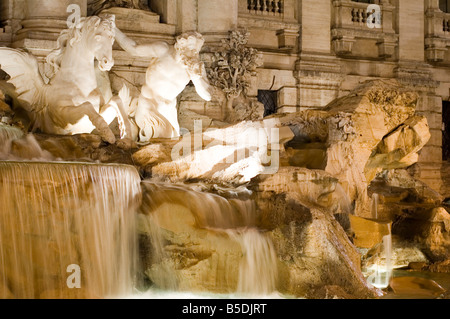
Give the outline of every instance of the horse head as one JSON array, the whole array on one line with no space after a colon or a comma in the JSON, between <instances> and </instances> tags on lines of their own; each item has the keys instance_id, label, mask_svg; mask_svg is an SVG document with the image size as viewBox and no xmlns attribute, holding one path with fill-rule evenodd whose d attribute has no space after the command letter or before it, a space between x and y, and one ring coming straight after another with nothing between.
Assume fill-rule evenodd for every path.
<instances>
[{"instance_id":1,"label":"horse head","mask_svg":"<svg viewBox=\"0 0 450 319\"><path fill-rule=\"evenodd\" d=\"M97 16L93 16L81 19L79 23L68 29L62 31L57 41L57 48L50 53L46 59L47 64L51 67L46 76L50 79L56 74L61 67L64 59L63 58L71 48L77 47L83 49L82 56L91 56L99 61L98 66L102 71L109 71L114 64L112 53L113 49L113 45L115 38L115 15L104 15L101 17ZM78 50L76 54L81 54ZM74 63L73 60L69 62Z\"/></svg>"},{"instance_id":2,"label":"horse head","mask_svg":"<svg viewBox=\"0 0 450 319\"><path fill-rule=\"evenodd\" d=\"M98 62L98 66L101 71L109 71L114 64L113 53L113 46L115 39L115 15L106 15L106 14L99 17L101 19L95 21L95 29L92 33L92 41L91 43L93 52L95 57Z\"/></svg>"}]
</instances>

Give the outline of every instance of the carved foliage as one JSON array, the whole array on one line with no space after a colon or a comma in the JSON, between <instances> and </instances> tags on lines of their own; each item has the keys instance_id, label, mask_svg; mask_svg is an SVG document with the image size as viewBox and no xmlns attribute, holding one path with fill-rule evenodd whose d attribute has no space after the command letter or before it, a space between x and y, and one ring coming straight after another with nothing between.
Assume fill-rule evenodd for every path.
<instances>
[{"instance_id":1,"label":"carved foliage","mask_svg":"<svg viewBox=\"0 0 450 319\"><path fill-rule=\"evenodd\" d=\"M249 33L245 30L232 30L228 39L222 41L222 49L214 54L212 68L208 71L208 76L211 84L220 89L224 92L229 100L236 98L242 94L245 96L250 85L250 77L254 74L257 67L261 65L257 49L246 47L248 41Z\"/></svg>"}]
</instances>

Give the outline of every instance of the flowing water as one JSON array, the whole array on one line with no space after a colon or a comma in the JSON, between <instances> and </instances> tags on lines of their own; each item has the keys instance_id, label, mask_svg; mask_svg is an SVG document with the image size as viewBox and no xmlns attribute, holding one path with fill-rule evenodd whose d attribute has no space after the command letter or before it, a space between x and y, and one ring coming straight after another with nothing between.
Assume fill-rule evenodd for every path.
<instances>
[{"instance_id":1,"label":"flowing water","mask_svg":"<svg viewBox=\"0 0 450 319\"><path fill-rule=\"evenodd\" d=\"M140 199L140 178L136 170L132 167L118 165L91 165L70 163L6 162L0 162L0 201L2 205L0 212L0 297L25 298L87 298L114 296L132 292L137 255L135 215Z\"/></svg>"},{"instance_id":2,"label":"flowing water","mask_svg":"<svg viewBox=\"0 0 450 319\"><path fill-rule=\"evenodd\" d=\"M15 160L20 161L24 160L43 161L53 161L57 159L47 151L43 150L36 139L33 134L24 134L19 128L3 124L0 123L0 160Z\"/></svg>"},{"instance_id":3,"label":"flowing water","mask_svg":"<svg viewBox=\"0 0 450 319\"><path fill-rule=\"evenodd\" d=\"M383 236L378 258L375 263L371 268L372 274L368 278L368 282L377 288L381 289L385 289L389 287L390 280L392 276L393 269L392 262L392 243L391 224L388 224L389 234L385 236ZM373 219L376 220L378 219L378 206L379 196L376 192L372 196L372 205L371 210Z\"/></svg>"},{"instance_id":4,"label":"flowing water","mask_svg":"<svg viewBox=\"0 0 450 319\"><path fill-rule=\"evenodd\" d=\"M258 218L256 207L251 199L227 198L214 194L196 191L186 187L145 182L141 216L144 226L143 232L150 235L152 246L152 262L147 273L155 285L154 288L172 291L211 291L252 295L269 295L276 292L277 266L275 250L271 241L257 226ZM177 256L172 256L175 249L179 255L191 255L191 260L200 259L197 255L208 255L205 260L194 262L192 267L197 267L196 272L205 275L205 282L196 283L194 287L181 276L187 277L191 266L182 265ZM202 251L195 251L193 247L199 245L204 247ZM204 268L199 267L200 262L204 264ZM206 252L208 246L212 253ZM168 202L172 206L166 206ZM214 260L218 260L216 266Z\"/></svg>"}]
</instances>

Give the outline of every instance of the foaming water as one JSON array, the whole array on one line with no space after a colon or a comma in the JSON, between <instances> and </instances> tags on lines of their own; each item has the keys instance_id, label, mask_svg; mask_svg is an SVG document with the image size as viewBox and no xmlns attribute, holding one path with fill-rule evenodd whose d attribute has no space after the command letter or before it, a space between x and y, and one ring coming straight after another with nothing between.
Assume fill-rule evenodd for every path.
<instances>
[{"instance_id":1,"label":"foaming water","mask_svg":"<svg viewBox=\"0 0 450 319\"><path fill-rule=\"evenodd\" d=\"M372 274L368 278L368 282L375 287L380 289L384 289L389 287L390 280L392 276L393 269L392 264L392 241L391 228L389 224L389 234L383 237L381 245L382 249L379 254L379 258L375 264L371 268Z\"/></svg>"},{"instance_id":2,"label":"foaming water","mask_svg":"<svg viewBox=\"0 0 450 319\"><path fill-rule=\"evenodd\" d=\"M212 250L216 256L215 260L222 264L220 274L215 273L217 268L210 269L204 283L196 283L196 287L210 287L212 292L216 291L229 291L224 296L231 294L235 297L240 294L248 296L268 296L276 294L277 272L277 264L275 250L270 238L257 228L258 220L257 210L253 201L247 198L226 198L216 194L200 192L186 187L149 182L143 182L144 187L143 202L141 209L141 225L145 233L149 234L152 245L152 258L151 265L146 266L150 270L153 283L160 289L182 294L186 287L180 288L179 278L181 272L179 262L175 261L172 254L173 250L180 251L187 249L182 254L197 254L193 251L185 248L192 245L189 241L196 242L195 246L204 240L205 246L213 246ZM230 247L238 250L240 255L233 259L233 252ZM163 208L166 202L176 206ZM185 242L179 243L179 238L187 238ZM212 283L207 281L211 278L215 278ZM174 212L180 208L180 213ZM222 244L213 245L217 242ZM152 289L150 294L156 290Z\"/></svg>"},{"instance_id":3,"label":"foaming water","mask_svg":"<svg viewBox=\"0 0 450 319\"><path fill-rule=\"evenodd\" d=\"M391 224L387 224L389 233L388 235L383 236L378 255L378 258L373 266L369 269L372 273L368 278L368 282L375 287L380 289L384 289L389 287L390 280L392 276L393 269L392 262L392 243ZM376 192L372 196L372 201L371 206L372 216L376 221L378 218L378 206L379 196Z\"/></svg>"},{"instance_id":4,"label":"foaming water","mask_svg":"<svg viewBox=\"0 0 450 319\"><path fill-rule=\"evenodd\" d=\"M19 128L13 126L7 125L0 123L0 150L5 151L5 149L10 147L10 144L13 140L21 138L24 134Z\"/></svg>"},{"instance_id":5,"label":"foaming water","mask_svg":"<svg viewBox=\"0 0 450 319\"><path fill-rule=\"evenodd\" d=\"M33 134L24 134L19 128L12 126L0 124L0 160L21 161L21 160L34 161L53 161L57 159L47 151L43 150L37 141Z\"/></svg>"},{"instance_id":6,"label":"foaming water","mask_svg":"<svg viewBox=\"0 0 450 319\"><path fill-rule=\"evenodd\" d=\"M147 291L139 293L135 293L131 295L120 297L123 299L295 299L296 297L288 295L284 295L277 292L276 291L269 294L263 294L265 295L257 294L231 293L224 294L205 292L184 292L172 291L156 289L151 289Z\"/></svg>"},{"instance_id":7,"label":"foaming water","mask_svg":"<svg viewBox=\"0 0 450 319\"><path fill-rule=\"evenodd\" d=\"M379 194L375 193L372 196L372 209L371 207L372 214L372 218L376 219L374 220L378 219L378 208Z\"/></svg>"},{"instance_id":8,"label":"foaming water","mask_svg":"<svg viewBox=\"0 0 450 319\"><path fill-rule=\"evenodd\" d=\"M243 251L244 257L240 264L240 268L237 292L245 294L268 295L273 294L276 289L277 272L276 255L272 242L269 238L255 228L252 228L239 231L229 231L233 238L239 241Z\"/></svg>"},{"instance_id":9,"label":"foaming water","mask_svg":"<svg viewBox=\"0 0 450 319\"><path fill-rule=\"evenodd\" d=\"M68 163L0 162L0 200L2 207L0 214L0 298L100 298L132 293L136 268L137 248L135 214L140 201L141 192L139 175L133 167L117 165L92 165ZM73 285L79 285L81 289L69 289ZM79 266L79 273L75 270Z\"/></svg>"}]
</instances>

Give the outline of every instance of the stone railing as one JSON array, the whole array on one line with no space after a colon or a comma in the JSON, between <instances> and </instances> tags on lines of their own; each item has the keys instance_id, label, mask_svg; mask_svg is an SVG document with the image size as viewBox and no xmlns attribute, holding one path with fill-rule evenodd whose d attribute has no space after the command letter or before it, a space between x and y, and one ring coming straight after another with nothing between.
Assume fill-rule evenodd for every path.
<instances>
[{"instance_id":1,"label":"stone railing","mask_svg":"<svg viewBox=\"0 0 450 319\"><path fill-rule=\"evenodd\" d=\"M259 49L264 48L286 50L293 50L297 46L300 26L296 15L298 8L298 0L238 0L238 23L239 27L248 29L253 34L250 41L254 41L253 46Z\"/></svg>"},{"instance_id":2,"label":"stone railing","mask_svg":"<svg viewBox=\"0 0 450 319\"><path fill-rule=\"evenodd\" d=\"M363 39L375 41L378 47L378 58L388 58L393 56L398 42L398 36L395 34L393 22L393 14L395 7L390 4L389 1L379 0L372 4L351 1L349 0L333 0L332 32L332 36L334 51L339 55L352 55L353 46L358 39Z\"/></svg>"},{"instance_id":3,"label":"stone railing","mask_svg":"<svg viewBox=\"0 0 450 319\"><path fill-rule=\"evenodd\" d=\"M444 14L444 16L442 20L443 30L444 34L450 36L450 14Z\"/></svg>"},{"instance_id":4,"label":"stone railing","mask_svg":"<svg viewBox=\"0 0 450 319\"><path fill-rule=\"evenodd\" d=\"M376 19L372 16L372 14L367 11L367 5L363 7L354 7L351 11L351 20L353 24L359 26L363 26L367 25L368 19L368 18L372 19L372 23L374 24ZM360 5L362 4L357 4Z\"/></svg>"},{"instance_id":5,"label":"stone railing","mask_svg":"<svg viewBox=\"0 0 450 319\"><path fill-rule=\"evenodd\" d=\"M282 17L284 13L284 0L278 0L274 1L270 0L247 0L247 9L249 14L264 15L269 16L269 15L277 17Z\"/></svg>"},{"instance_id":6,"label":"stone railing","mask_svg":"<svg viewBox=\"0 0 450 319\"><path fill-rule=\"evenodd\" d=\"M440 10L438 0L426 0L426 10L425 14L426 18L425 23L425 49L427 61L435 63L440 62L444 62L447 50L450 45L450 13L446 13Z\"/></svg>"}]
</instances>

